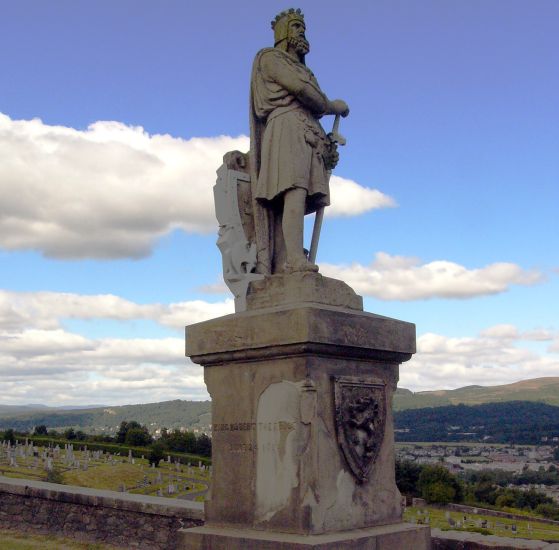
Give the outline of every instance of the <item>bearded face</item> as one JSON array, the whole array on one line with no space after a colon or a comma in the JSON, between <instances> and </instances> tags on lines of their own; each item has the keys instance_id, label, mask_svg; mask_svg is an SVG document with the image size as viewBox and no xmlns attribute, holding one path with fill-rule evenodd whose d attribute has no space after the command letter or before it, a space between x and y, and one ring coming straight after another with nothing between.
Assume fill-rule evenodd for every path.
<instances>
[{"instance_id":1,"label":"bearded face","mask_svg":"<svg viewBox=\"0 0 559 550\"><path fill-rule=\"evenodd\" d=\"M298 36L290 36L288 39L288 48L293 49L299 57L304 57L309 53L310 49L310 45L303 34Z\"/></svg>"}]
</instances>

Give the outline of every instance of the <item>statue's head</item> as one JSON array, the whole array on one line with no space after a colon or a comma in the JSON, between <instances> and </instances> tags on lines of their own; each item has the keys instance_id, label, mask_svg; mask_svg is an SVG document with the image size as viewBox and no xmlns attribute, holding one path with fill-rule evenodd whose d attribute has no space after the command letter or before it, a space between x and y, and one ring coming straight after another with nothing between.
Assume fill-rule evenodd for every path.
<instances>
[{"instance_id":1,"label":"statue's head","mask_svg":"<svg viewBox=\"0 0 559 550\"><path fill-rule=\"evenodd\" d=\"M290 48L295 51L300 58L304 58L310 48L308 41L306 40L305 33L306 28L303 14L300 9L296 10L292 8L282 12L275 17L271 24L274 34L274 46L284 51L288 51Z\"/></svg>"}]
</instances>

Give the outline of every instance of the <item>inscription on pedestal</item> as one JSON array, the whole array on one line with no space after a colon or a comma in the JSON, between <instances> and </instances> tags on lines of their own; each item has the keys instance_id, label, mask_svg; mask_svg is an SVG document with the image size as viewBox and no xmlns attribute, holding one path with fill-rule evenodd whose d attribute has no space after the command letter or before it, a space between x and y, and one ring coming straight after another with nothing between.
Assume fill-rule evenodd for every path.
<instances>
[{"instance_id":1,"label":"inscription on pedestal","mask_svg":"<svg viewBox=\"0 0 559 550\"><path fill-rule=\"evenodd\" d=\"M371 469L378 456L384 437L386 418L386 398L385 385L382 381L371 378L367 379L352 377L342 377L336 376L332 377L334 389L335 420L338 442L351 472L357 479L359 483L366 482Z\"/></svg>"}]
</instances>

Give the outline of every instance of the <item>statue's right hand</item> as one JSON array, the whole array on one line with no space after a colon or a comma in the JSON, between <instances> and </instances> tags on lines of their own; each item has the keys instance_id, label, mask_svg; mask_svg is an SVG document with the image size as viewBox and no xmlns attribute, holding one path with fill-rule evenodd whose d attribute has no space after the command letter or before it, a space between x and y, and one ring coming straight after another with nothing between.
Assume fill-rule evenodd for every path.
<instances>
[{"instance_id":1,"label":"statue's right hand","mask_svg":"<svg viewBox=\"0 0 559 550\"><path fill-rule=\"evenodd\" d=\"M346 102L340 99L335 100L331 101L331 108L332 114L339 115L343 117L347 117L349 113L349 108Z\"/></svg>"}]
</instances>

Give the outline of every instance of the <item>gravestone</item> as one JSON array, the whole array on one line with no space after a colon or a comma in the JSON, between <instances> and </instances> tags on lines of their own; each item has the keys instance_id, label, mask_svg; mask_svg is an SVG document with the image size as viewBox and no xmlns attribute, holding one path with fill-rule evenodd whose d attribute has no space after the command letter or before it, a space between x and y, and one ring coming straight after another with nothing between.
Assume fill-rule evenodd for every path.
<instances>
[{"instance_id":1,"label":"gravestone","mask_svg":"<svg viewBox=\"0 0 559 550\"><path fill-rule=\"evenodd\" d=\"M204 379L212 399L212 448L211 495L205 503L205 526L180 531L180 548L192 550L297 549L427 550L430 546L430 527L402 522L401 496L395 484L392 398L398 382L399 366L415 353L415 325L363 311L363 300L345 282L320 275L314 262L323 210L329 203L328 180L338 158L337 145L346 142L338 133L339 117L349 114L345 101L328 99L304 63L307 48L304 18L298 9L280 13L273 23L275 45L256 54L251 83L251 152L230 152L224 158L215 189L216 212L220 225L218 244L223 256L224 279L235 295L236 313L186 327L186 354L204 368ZM308 255L303 246L303 216L315 212L315 228ZM320 115L336 115L332 133L326 134L318 122Z\"/></svg>"}]
</instances>

